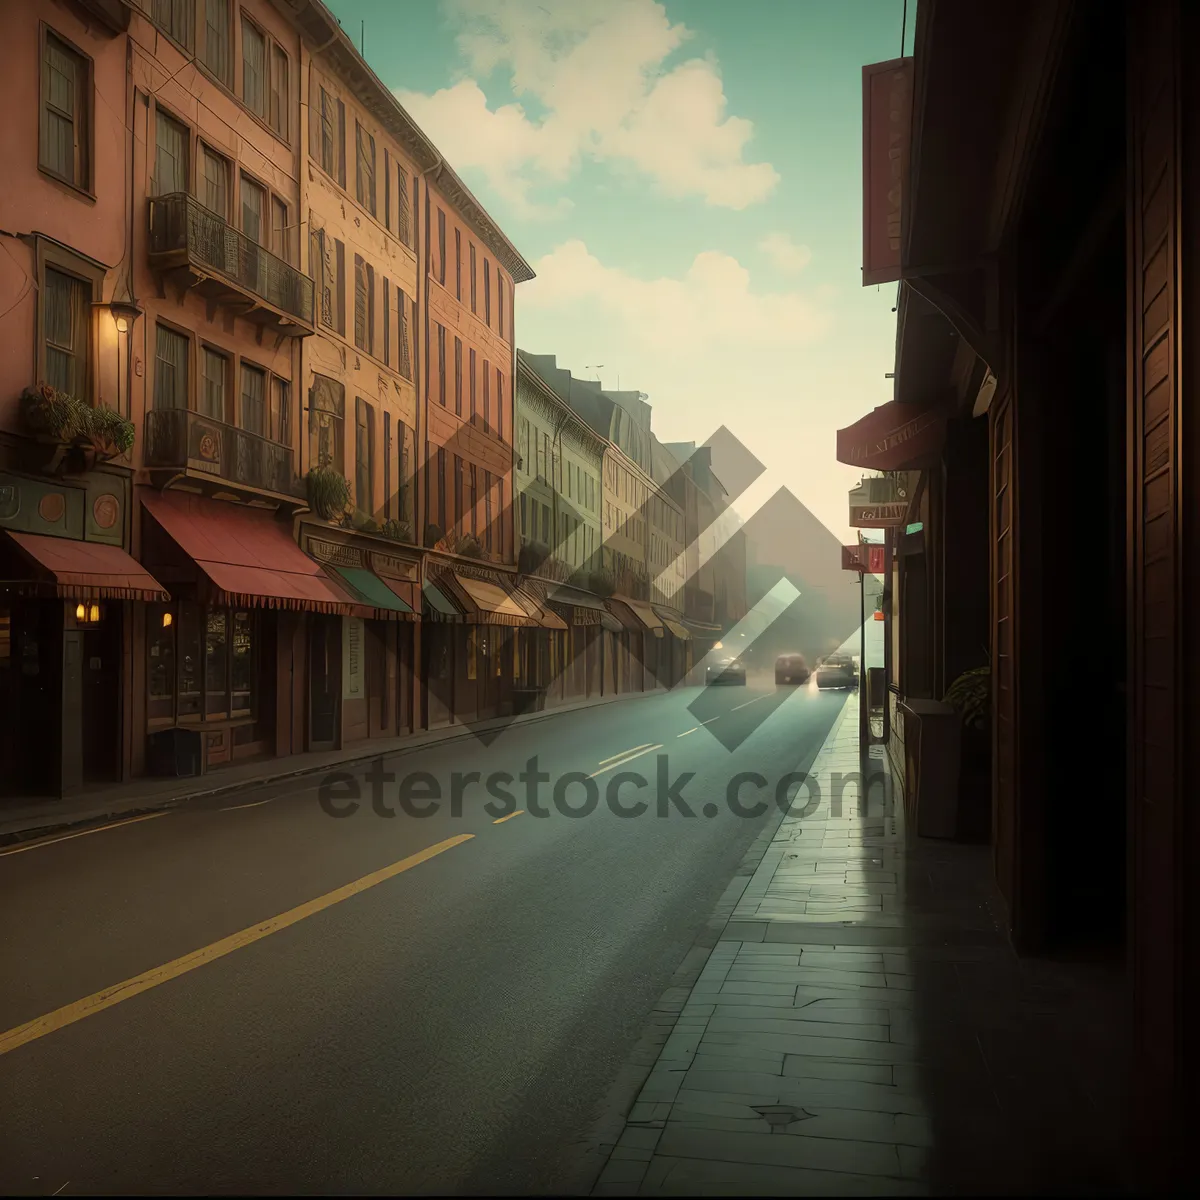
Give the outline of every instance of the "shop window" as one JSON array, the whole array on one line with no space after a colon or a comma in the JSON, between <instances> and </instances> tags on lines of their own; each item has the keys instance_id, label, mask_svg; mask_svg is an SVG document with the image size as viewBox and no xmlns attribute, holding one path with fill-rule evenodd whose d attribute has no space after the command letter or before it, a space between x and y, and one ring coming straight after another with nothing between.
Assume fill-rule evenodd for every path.
<instances>
[{"instance_id":1,"label":"shop window","mask_svg":"<svg viewBox=\"0 0 1200 1200\"><path fill-rule=\"evenodd\" d=\"M254 662L254 639L252 615L249 611L233 612L232 631L231 682L231 716L249 716L252 710L253 686L255 677Z\"/></svg>"},{"instance_id":2,"label":"shop window","mask_svg":"<svg viewBox=\"0 0 1200 1200\"><path fill-rule=\"evenodd\" d=\"M179 605L178 622L178 714L180 718L198 718L202 717L203 685L203 667L201 655L202 632L201 625L203 611L197 604L183 603Z\"/></svg>"},{"instance_id":3,"label":"shop window","mask_svg":"<svg viewBox=\"0 0 1200 1200\"><path fill-rule=\"evenodd\" d=\"M204 679L205 702L205 716L210 718L228 716L228 613L224 610L207 610L205 624Z\"/></svg>"},{"instance_id":4,"label":"shop window","mask_svg":"<svg viewBox=\"0 0 1200 1200\"><path fill-rule=\"evenodd\" d=\"M150 605L146 609L147 629L147 679L148 687L147 714L150 721L173 718L176 686L176 659L175 648L176 628L171 607L167 605Z\"/></svg>"}]
</instances>

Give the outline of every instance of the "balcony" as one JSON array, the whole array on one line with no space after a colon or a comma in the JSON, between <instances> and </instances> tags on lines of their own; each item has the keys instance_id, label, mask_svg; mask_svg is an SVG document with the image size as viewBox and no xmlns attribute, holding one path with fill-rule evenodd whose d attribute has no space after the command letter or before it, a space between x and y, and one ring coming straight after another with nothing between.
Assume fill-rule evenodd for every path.
<instances>
[{"instance_id":1,"label":"balcony","mask_svg":"<svg viewBox=\"0 0 1200 1200\"><path fill-rule=\"evenodd\" d=\"M280 337L302 337L313 333L314 309L314 281L231 226L189 194L175 193L149 201L149 264L177 286L181 293L194 289L208 300L211 315L218 305Z\"/></svg>"},{"instance_id":2,"label":"balcony","mask_svg":"<svg viewBox=\"0 0 1200 1200\"><path fill-rule=\"evenodd\" d=\"M181 477L200 483L204 492L236 491L251 499L281 500L299 507L305 503L301 482L295 474L292 448L189 410L169 409L148 411L145 425L144 464L160 487Z\"/></svg>"}]
</instances>

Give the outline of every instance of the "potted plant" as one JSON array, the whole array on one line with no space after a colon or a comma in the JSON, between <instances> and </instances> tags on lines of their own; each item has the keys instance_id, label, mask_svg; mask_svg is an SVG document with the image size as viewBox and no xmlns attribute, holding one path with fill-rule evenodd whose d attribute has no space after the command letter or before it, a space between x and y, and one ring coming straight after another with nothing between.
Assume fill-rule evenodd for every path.
<instances>
[{"instance_id":1,"label":"potted plant","mask_svg":"<svg viewBox=\"0 0 1200 1200\"><path fill-rule=\"evenodd\" d=\"M485 551L475 536L471 535L463 535L456 543L454 552L463 557L482 560L486 557Z\"/></svg>"},{"instance_id":2,"label":"potted plant","mask_svg":"<svg viewBox=\"0 0 1200 1200\"><path fill-rule=\"evenodd\" d=\"M44 383L25 390L21 397L20 410L25 430L41 443L50 443L54 448L50 462L41 464L49 471L83 474L99 461L109 460L127 454L136 440L134 423L119 413L102 405L95 407L76 397Z\"/></svg>"},{"instance_id":3,"label":"potted plant","mask_svg":"<svg viewBox=\"0 0 1200 1200\"><path fill-rule=\"evenodd\" d=\"M412 538L411 531L411 525L406 521L391 518L385 521L380 528L381 535L392 540L405 543L411 543Z\"/></svg>"},{"instance_id":4,"label":"potted plant","mask_svg":"<svg viewBox=\"0 0 1200 1200\"><path fill-rule=\"evenodd\" d=\"M434 548L443 538L443 534L441 528L435 523L431 522L426 525L424 532L423 545L427 548Z\"/></svg>"},{"instance_id":5,"label":"potted plant","mask_svg":"<svg viewBox=\"0 0 1200 1200\"><path fill-rule=\"evenodd\" d=\"M962 837L967 840L986 840L990 834L991 812L991 667L983 666L965 672L956 679L946 691L943 702L953 708L960 716L961 728L959 780L959 820Z\"/></svg>"},{"instance_id":6,"label":"potted plant","mask_svg":"<svg viewBox=\"0 0 1200 1200\"><path fill-rule=\"evenodd\" d=\"M311 509L324 521L335 521L343 516L350 502L350 487L348 481L330 465L321 465L310 469L306 477L308 498Z\"/></svg>"},{"instance_id":7,"label":"potted plant","mask_svg":"<svg viewBox=\"0 0 1200 1200\"><path fill-rule=\"evenodd\" d=\"M520 574L527 575L535 574L544 564L550 553L550 549L545 543L534 541L522 546L518 556L518 570Z\"/></svg>"}]
</instances>

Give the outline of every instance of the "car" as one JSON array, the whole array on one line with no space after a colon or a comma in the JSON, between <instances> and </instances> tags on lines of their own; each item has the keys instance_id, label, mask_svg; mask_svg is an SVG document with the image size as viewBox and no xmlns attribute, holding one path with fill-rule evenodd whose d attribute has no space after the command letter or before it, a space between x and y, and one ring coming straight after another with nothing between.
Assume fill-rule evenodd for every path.
<instances>
[{"instance_id":1,"label":"car","mask_svg":"<svg viewBox=\"0 0 1200 1200\"><path fill-rule=\"evenodd\" d=\"M857 678L852 657L848 655L832 654L822 660L816 671L816 680L818 688L853 688L857 686Z\"/></svg>"},{"instance_id":2,"label":"car","mask_svg":"<svg viewBox=\"0 0 1200 1200\"><path fill-rule=\"evenodd\" d=\"M733 655L726 655L707 665L705 679L706 683L746 685L746 668L741 659Z\"/></svg>"},{"instance_id":3,"label":"car","mask_svg":"<svg viewBox=\"0 0 1200 1200\"><path fill-rule=\"evenodd\" d=\"M803 655L796 653L787 653L777 657L775 664L775 680L776 684L789 683L806 683L810 677L810 671Z\"/></svg>"}]
</instances>

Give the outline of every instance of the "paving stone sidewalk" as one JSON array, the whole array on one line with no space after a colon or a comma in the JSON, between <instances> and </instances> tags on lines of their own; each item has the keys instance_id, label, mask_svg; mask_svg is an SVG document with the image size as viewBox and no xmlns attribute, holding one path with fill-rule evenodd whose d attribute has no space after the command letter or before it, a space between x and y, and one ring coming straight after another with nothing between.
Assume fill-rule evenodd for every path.
<instances>
[{"instance_id":1,"label":"paving stone sidewalk","mask_svg":"<svg viewBox=\"0 0 1200 1200\"><path fill-rule=\"evenodd\" d=\"M902 811L890 812L890 788L872 787L865 811L856 782L847 782L840 806L830 801L833 776L859 772L857 704L852 696L813 765L822 800L812 812L785 817L690 990L658 1006L679 1013L595 1184L593 1195L893 1195L1036 1192L1041 1189L1112 1193L1121 1171L1104 1085L1117 1089L1114 1071L1086 1069L1114 1017L1110 979L1018 960L1000 933L985 848L907 842ZM881 748L868 768L886 776Z\"/></svg>"}]
</instances>

